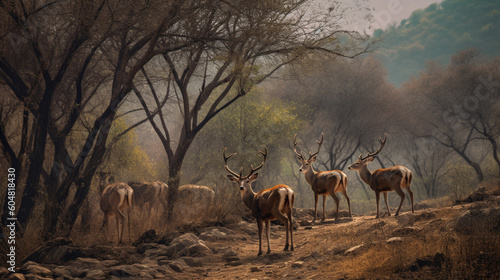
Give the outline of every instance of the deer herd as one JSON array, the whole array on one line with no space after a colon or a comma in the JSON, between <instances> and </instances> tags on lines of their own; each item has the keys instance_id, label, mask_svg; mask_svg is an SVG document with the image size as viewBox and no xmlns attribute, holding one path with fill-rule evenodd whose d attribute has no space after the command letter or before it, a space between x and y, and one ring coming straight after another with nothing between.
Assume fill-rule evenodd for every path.
<instances>
[{"instance_id":1,"label":"deer herd","mask_svg":"<svg viewBox=\"0 0 500 280\"><path fill-rule=\"evenodd\" d=\"M238 185L242 201L251 211L252 216L256 219L259 237L259 250L258 255L262 255L262 233L265 225L267 248L267 254L270 254L270 221L277 220L284 225L286 236L284 251L294 250L293 239L293 207L295 199L295 194L291 188L284 184L279 184L256 193L252 188L252 183L258 179L257 171L263 168L268 154L267 148L259 152L263 157L262 163L255 168L251 165L249 175L243 176L243 166L239 172L232 171L228 165L228 160L237 153L226 155L226 147L222 152L228 179ZM125 212L127 213L128 233L130 240L130 209L137 207L149 217L152 210L160 204L166 207L168 196L168 186L161 182L140 182L114 183L110 172L97 172L100 191L100 208L104 214L103 223L100 229L106 231L104 235L107 241L109 216L115 215L118 242L122 243L124 230ZM376 219L380 217L379 204L381 192L384 196L384 200L389 216L391 216L386 194L390 191L395 191L400 197L400 203L395 215L398 216L405 198L402 189L406 189L410 197L412 213L414 213L413 194L410 188L412 177L411 171L406 167L399 165L387 168L378 169L372 172L366 166L373 161L383 148L388 135L384 134L384 139L380 138L380 146L376 151L365 156L361 154L355 162L348 166L348 169L357 171L362 181L366 183L375 192L377 209ZM326 199L329 194L336 203L335 221L339 219L339 199L335 193L342 193L347 202L348 210L348 217L352 218L350 200L347 190L348 177L342 170L315 171L312 165L316 162L324 137L322 133L317 150L306 158L297 148L298 141L293 136L293 150L300 165L299 172L304 174L305 180L309 183L314 194L315 207L313 223L316 222L319 196L323 196L323 204L322 221L325 221L325 209ZM183 215L196 204L206 210L214 199L214 191L208 187L192 185L179 186L179 204L192 204L180 209L179 213ZM195 200L198 196L203 200ZM194 212L199 213L200 209Z\"/></svg>"}]
</instances>

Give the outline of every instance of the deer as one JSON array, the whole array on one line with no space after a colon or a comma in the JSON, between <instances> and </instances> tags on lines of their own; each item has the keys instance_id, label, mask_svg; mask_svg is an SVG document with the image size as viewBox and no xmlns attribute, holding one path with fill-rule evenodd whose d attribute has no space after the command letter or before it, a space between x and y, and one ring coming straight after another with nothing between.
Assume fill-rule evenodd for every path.
<instances>
[{"instance_id":1,"label":"deer","mask_svg":"<svg viewBox=\"0 0 500 280\"><path fill-rule=\"evenodd\" d=\"M385 204L387 208L389 217L391 213L387 200L387 192L394 191L401 197L400 203L395 215L398 216L404 200L405 196L402 190L404 188L408 191L411 201L412 213L414 213L413 193L410 188L412 177L412 173L407 167L400 165L393 166L388 168L384 168L378 169L372 172L368 169L367 165L373 161L383 148L386 142L387 134L384 132L384 139L380 138L380 147L373 153L369 153L364 158L362 153L357 160L347 168L350 170L354 170L358 171L361 178L374 191L376 196L377 212L376 218L379 218L379 209L380 193L383 193Z\"/></svg>"},{"instance_id":2,"label":"deer","mask_svg":"<svg viewBox=\"0 0 500 280\"><path fill-rule=\"evenodd\" d=\"M135 206L143 212L147 214L148 219L149 218L153 209L157 208L161 204L166 210L168 187L165 183L159 181L151 182L133 182L129 181L128 184L134 191L134 202Z\"/></svg>"},{"instance_id":3,"label":"deer","mask_svg":"<svg viewBox=\"0 0 500 280\"><path fill-rule=\"evenodd\" d=\"M259 238L259 249L258 256L262 255L262 236L263 226L265 222L267 245L267 254L271 253L270 244L270 221L276 219L280 221L284 224L286 233L286 239L284 251L289 251L289 234L290 236L290 250L294 251L293 240L293 221L292 217L295 195L292 189L286 185L280 184L270 188L265 189L256 193L253 190L251 184L258 179L258 174L256 172L264 166L268 153L267 148L258 152L263 156L263 160L261 164L255 168L251 164L251 171L247 176L243 176L243 168L241 168L239 174L233 171L229 168L227 163L228 159L236 155L235 153L226 156L226 147L223 151L223 156L228 179L239 186L242 201L251 211L252 215L256 220L258 228Z\"/></svg>"},{"instance_id":4,"label":"deer","mask_svg":"<svg viewBox=\"0 0 500 280\"><path fill-rule=\"evenodd\" d=\"M317 211L319 196L320 194L323 198L323 214L322 221L325 221L325 205L327 196L330 195L334 200L336 204L336 209L335 220L338 220L339 206L340 203L336 193L342 193L347 201L349 212L349 217L352 217L351 212L350 199L347 193L347 175L343 172L339 170L321 171L314 171L313 164L317 159L317 155L319 152L323 142L324 136L322 132L320 141L316 141L318 144L318 150L314 153L309 155L307 160L301 153L297 151L297 146L296 133L293 138L293 149L301 165L298 172L304 173L305 179L311 186L314 193L315 201L315 210L313 223L315 223L317 216Z\"/></svg>"},{"instance_id":5,"label":"deer","mask_svg":"<svg viewBox=\"0 0 500 280\"><path fill-rule=\"evenodd\" d=\"M130 242L130 213L133 203L133 191L131 187L124 183L114 183L107 186L102 193L100 203L100 207L104 214L103 222L101 228L101 232L104 227L105 231L104 235L106 242L108 241L107 236L108 232L109 216L115 216L118 239L118 244L122 244L123 238L125 216L123 211L127 211L127 219L129 240ZM121 232L120 229L120 223L121 225Z\"/></svg>"},{"instance_id":6,"label":"deer","mask_svg":"<svg viewBox=\"0 0 500 280\"><path fill-rule=\"evenodd\" d=\"M111 172L103 171L99 171L101 172L96 172L96 174L98 178L99 191L99 195L102 195L103 192L106 187L112 183L114 183L114 177L113 177Z\"/></svg>"}]
</instances>

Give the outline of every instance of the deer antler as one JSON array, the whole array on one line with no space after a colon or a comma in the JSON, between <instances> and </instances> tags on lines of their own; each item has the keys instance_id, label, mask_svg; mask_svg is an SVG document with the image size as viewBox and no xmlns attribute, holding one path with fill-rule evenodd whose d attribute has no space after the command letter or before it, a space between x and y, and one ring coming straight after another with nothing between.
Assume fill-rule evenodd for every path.
<instances>
[{"instance_id":1,"label":"deer antler","mask_svg":"<svg viewBox=\"0 0 500 280\"><path fill-rule=\"evenodd\" d=\"M310 159L314 156L318 154L323 142L324 138L324 134L322 132L321 136L321 140L320 141L316 141L318 144L318 149L315 153L311 154L310 153L309 159Z\"/></svg>"},{"instance_id":2,"label":"deer antler","mask_svg":"<svg viewBox=\"0 0 500 280\"><path fill-rule=\"evenodd\" d=\"M377 155L383 148L386 142L386 136L387 136L385 132L384 134L384 140L381 139L383 138L379 138L379 139L381 143L380 147L378 148L376 152L372 153L368 153L368 155L367 156L363 158L361 153L360 158L362 160L363 160L369 157Z\"/></svg>"},{"instance_id":3,"label":"deer antler","mask_svg":"<svg viewBox=\"0 0 500 280\"><path fill-rule=\"evenodd\" d=\"M264 146L264 152L260 151L258 152L264 156L262 157L264 157L262 162L258 167L254 169L253 166L252 164L251 166L251 171L247 177L249 177L256 171L262 168L264 165L267 158L267 154L268 152L267 147Z\"/></svg>"},{"instance_id":4,"label":"deer antler","mask_svg":"<svg viewBox=\"0 0 500 280\"><path fill-rule=\"evenodd\" d=\"M296 141L296 135L297 135L296 133L293 137L293 149L296 154L299 158L299 159L303 159L303 157L301 153L297 152L296 147L299 141Z\"/></svg>"},{"instance_id":5,"label":"deer antler","mask_svg":"<svg viewBox=\"0 0 500 280\"><path fill-rule=\"evenodd\" d=\"M236 155L236 153L231 154L228 156L225 155L227 148L224 148L223 153L224 160L225 164L225 169L234 176L241 178L241 170L239 175L235 172L231 170L230 169L227 164L227 160L232 157Z\"/></svg>"}]
</instances>

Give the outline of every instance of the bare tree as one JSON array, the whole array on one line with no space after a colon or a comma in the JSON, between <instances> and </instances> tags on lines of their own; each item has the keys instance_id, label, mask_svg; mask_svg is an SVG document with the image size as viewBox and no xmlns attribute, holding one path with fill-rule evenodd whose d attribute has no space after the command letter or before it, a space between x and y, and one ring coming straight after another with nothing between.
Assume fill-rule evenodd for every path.
<instances>
[{"instance_id":1,"label":"bare tree","mask_svg":"<svg viewBox=\"0 0 500 280\"><path fill-rule=\"evenodd\" d=\"M189 15L192 9L191 2L175 2L149 1L145 3L132 1L103 1L84 1L45 2L33 1L17 2L13 5L0 5L0 12L7 17L10 33L1 39L0 76L2 83L7 85L8 93L23 103L23 121L21 137L8 139L6 129L20 129L16 127L2 126L0 138L11 165L19 172L26 170L26 185L17 217L22 230L32 217L38 190L47 194L45 217L46 238L56 235L67 235L87 195L92 177L104 154L110 125L122 102L131 90L136 73L156 55L180 48L190 40L176 32L178 20ZM19 156L30 152L29 161ZM72 196L72 189L76 189Z\"/></svg>"},{"instance_id":2,"label":"bare tree","mask_svg":"<svg viewBox=\"0 0 500 280\"><path fill-rule=\"evenodd\" d=\"M448 66L442 67L436 64L429 64L428 69L417 79L405 84L403 90L411 99L419 124L413 128L416 135L433 139L437 145L442 145L464 160L475 171L478 181L483 181L485 176L481 163L487 155L482 151L487 143L491 144L491 154L497 163L499 158L497 140L500 135L500 124L497 117L499 103L498 94L494 94L500 78L493 69L498 69L498 60L488 63L482 62L476 50L467 50L454 56ZM427 154L431 154L434 150L431 146Z\"/></svg>"},{"instance_id":3,"label":"bare tree","mask_svg":"<svg viewBox=\"0 0 500 280\"><path fill-rule=\"evenodd\" d=\"M345 16L345 14L310 15L305 9L308 1L289 2L285 1L239 1L235 2L215 1L205 5L191 20L185 27L188 34L205 34L202 38L190 47L178 52L164 53L161 62L166 72L164 76L172 78L171 91L177 98L178 114L181 120L178 127L170 126L166 115L159 115L159 120L149 117L150 122L162 143L168 158L169 170L169 217L177 195L182 165L188 150L197 134L211 120L222 111L249 92L253 86L262 82L286 65L298 60L313 51L324 51L335 56L353 57L368 50L372 46L368 44L361 45L363 38L356 33L341 29L332 22ZM148 117L153 110L145 98L145 94L151 94L154 100L160 100L155 83L148 83L147 87L137 87L135 92ZM357 48L345 48L338 39L343 36L350 38L351 42L358 42ZM151 71L156 69L146 69L144 76L146 80Z\"/></svg>"}]
</instances>

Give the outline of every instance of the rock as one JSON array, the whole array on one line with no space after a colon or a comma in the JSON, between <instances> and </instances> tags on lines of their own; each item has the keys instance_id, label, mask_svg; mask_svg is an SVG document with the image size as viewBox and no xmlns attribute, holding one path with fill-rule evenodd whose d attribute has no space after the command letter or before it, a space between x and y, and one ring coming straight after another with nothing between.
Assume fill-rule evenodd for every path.
<instances>
[{"instance_id":1,"label":"rock","mask_svg":"<svg viewBox=\"0 0 500 280\"><path fill-rule=\"evenodd\" d=\"M473 234L478 232L487 231L500 231L500 208L484 208L474 209L474 208L463 212L456 217L454 221L454 230L460 233L469 234Z\"/></svg>"},{"instance_id":2,"label":"rock","mask_svg":"<svg viewBox=\"0 0 500 280\"><path fill-rule=\"evenodd\" d=\"M226 260L227 258L236 257L237 257L237 253L236 252L232 250L230 250L226 251L222 256L222 259Z\"/></svg>"},{"instance_id":3,"label":"rock","mask_svg":"<svg viewBox=\"0 0 500 280\"><path fill-rule=\"evenodd\" d=\"M5 267L4 266L0 266L0 276L3 276L9 274L9 270Z\"/></svg>"},{"instance_id":4,"label":"rock","mask_svg":"<svg viewBox=\"0 0 500 280\"><path fill-rule=\"evenodd\" d=\"M111 268L109 271L110 275L112 275L120 278L125 277L132 277L138 275L140 272L137 268L131 265L119 265L121 266L116 266Z\"/></svg>"},{"instance_id":5,"label":"rock","mask_svg":"<svg viewBox=\"0 0 500 280\"><path fill-rule=\"evenodd\" d=\"M394 237L390 238L385 242L390 243L398 243L403 242L403 238L399 237Z\"/></svg>"},{"instance_id":6,"label":"rock","mask_svg":"<svg viewBox=\"0 0 500 280\"><path fill-rule=\"evenodd\" d=\"M22 261L33 261L38 263L47 264L61 264L66 262L83 256L82 251L78 248L69 245L65 245L69 242L67 239L58 239L46 243L42 246L37 249Z\"/></svg>"},{"instance_id":7,"label":"rock","mask_svg":"<svg viewBox=\"0 0 500 280\"><path fill-rule=\"evenodd\" d=\"M252 272L258 272L263 271L259 268L257 267L251 267L250 270Z\"/></svg>"},{"instance_id":8,"label":"rock","mask_svg":"<svg viewBox=\"0 0 500 280\"><path fill-rule=\"evenodd\" d=\"M184 271L183 267L177 262L171 262L167 265L173 270L174 270L174 271L179 273Z\"/></svg>"},{"instance_id":9,"label":"rock","mask_svg":"<svg viewBox=\"0 0 500 280\"><path fill-rule=\"evenodd\" d=\"M368 228L368 231L372 231L377 230L382 228L387 224L383 221L378 221L380 222L377 222L372 225Z\"/></svg>"},{"instance_id":10,"label":"rock","mask_svg":"<svg viewBox=\"0 0 500 280\"><path fill-rule=\"evenodd\" d=\"M91 279L109 279L106 277L107 275L104 271L100 270L89 270L85 276L80 278Z\"/></svg>"},{"instance_id":11,"label":"rock","mask_svg":"<svg viewBox=\"0 0 500 280\"><path fill-rule=\"evenodd\" d=\"M79 267L83 269L85 269L96 270L94 269L102 270L106 268L99 260L92 258L78 258L70 264L74 267Z\"/></svg>"},{"instance_id":12,"label":"rock","mask_svg":"<svg viewBox=\"0 0 500 280\"><path fill-rule=\"evenodd\" d=\"M22 270L26 272L26 274L33 274L43 276L47 276L52 275L52 272L48 269L44 267L37 263L30 261L29 261L23 265Z\"/></svg>"},{"instance_id":13,"label":"rock","mask_svg":"<svg viewBox=\"0 0 500 280\"><path fill-rule=\"evenodd\" d=\"M174 249L175 251L179 251L190 246L199 242L199 238L195 235L192 233L186 233L172 240L172 241L169 247L170 248Z\"/></svg>"},{"instance_id":14,"label":"rock","mask_svg":"<svg viewBox=\"0 0 500 280\"><path fill-rule=\"evenodd\" d=\"M78 277L82 278L86 276L85 270L82 269L78 267L72 266L59 266L52 269L52 270L54 278L58 277L62 277L66 279L71 279L78 278Z\"/></svg>"},{"instance_id":15,"label":"rock","mask_svg":"<svg viewBox=\"0 0 500 280\"><path fill-rule=\"evenodd\" d=\"M139 244L146 243L153 243L158 241L158 236L154 228L143 233L133 244L134 246L138 246Z\"/></svg>"},{"instance_id":16,"label":"rock","mask_svg":"<svg viewBox=\"0 0 500 280\"><path fill-rule=\"evenodd\" d=\"M400 228L393 231L393 236L405 236L415 234L421 231L420 230L420 229L413 227L402 227L404 228Z\"/></svg>"},{"instance_id":17,"label":"rock","mask_svg":"<svg viewBox=\"0 0 500 280\"><path fill-rule=\"evenodd\" d=\"M307 220L301 220L300 222L299 220L299 225L302 226L311 226L312 224L313 223Z\"/></svg>"},{"instance_id":18,"label":"rock","mask_svg":"<svg viewBox=\"0 0 500 280\"><path fill-rule=\"evenodd\" d=\"M26 279L23 274L19 273L13 273L12 275L11 273L7 279L12 280L24 280Z\"/></svg>"},{"instance_id":19,"label":"rock","mask_svg":"<svg viewBox=\"0 0 500 280\"><path fill-rule=\"evenodd\" d=\"M229 240L230 238L227 233L221 232L219 229L215 228L202 232L199 237L201 240L208 241L212 242L220 240Z\"/></svg>"},{"instance_id":20,"label":"rock","mask_svg":"<svg viewBox=\"0 0 500 280\"><path fill-rule=\"evenodd\" d=\"M365 244L362 244L352 247L344 252L345 254L349 254L358 252L360 248L361 249L364 245Z\"/></svg>"},{"instance_id":21,"label":"rock","mask_svg":"<svg viewBox=\"0 0 500 280\"><path fill-rule=\"evenodd\" d=\"M201 240L199 240L198 243L193 244L188 247L183 249L175 255L177 256L175 257L190 256L201 257L206 256L214 254L213 253L209 247Z\"/></svg>"},{"instance_id":22,"label":"rock","mask_svg":"<svg viewBox=\"0 0 500 280\"><path fill-rule=\"evenodd\" d=\"M155 246L146 246L150 249L146 249L144 253L144 256L152 259L156 259L160 256L164 256L171 257L172 251L173 250L170 250L168 246L161 244L155 244ZM143 249L145 248L140 248Z\"/></svg>"},{"instance_id":23,"label":"rock","mask_svg":"<svg viewBox=\"0 0 500 280\"><path fill-rule=\"evenodd\" d=\"M203 262L200 260L189 257L184 257L182 258L181 258L188 266L193 267L201 267L203 266Z\"/></svg>"},{"instance_id":24,"label":"rock","mask_svg":"<svg viewBox=\"0 0 500 280\"><path fill-rule=\"evenodd\" d=\"M300 268L304 266L304 262L302 261L294 261L296 262L292 263L292 268Z\"/></svg>"},{"instance_id":25,"label":"rock","mask_svg":"<svg viewBox=\"0 0 500 280\"><path fill-rule=\"evenodd\" d=\"M426 211L426 212L421 213L414 216L414 221L416 222L424 220L428 220L435 219L436 217L435 213L433 212Z\"/></svg>"}]
</instances>

